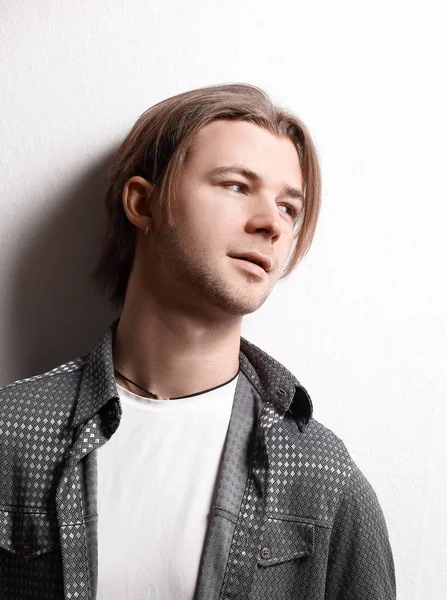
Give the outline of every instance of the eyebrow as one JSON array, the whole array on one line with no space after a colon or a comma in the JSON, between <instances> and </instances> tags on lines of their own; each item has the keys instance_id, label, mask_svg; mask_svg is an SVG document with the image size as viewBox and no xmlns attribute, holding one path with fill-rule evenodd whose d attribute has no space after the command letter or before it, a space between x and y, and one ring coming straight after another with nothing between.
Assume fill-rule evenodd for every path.
<instances>
[{"instance_id":1,"label":"eyebrow","mask_svg":"<svg viewBox=\"0 0 447 600\"><path fill-rule=\"evenodd\" d=\"M231 172L240 174L258 185L263 183L263 180L261 176L250 169L239 165L224 165L216 168L210 171L209 175L212 176L224 174ZM287 184L283 187L283 195L287 195L292 198L304 200L304 195L302 191Z\"/></svg>"}]
</instances>

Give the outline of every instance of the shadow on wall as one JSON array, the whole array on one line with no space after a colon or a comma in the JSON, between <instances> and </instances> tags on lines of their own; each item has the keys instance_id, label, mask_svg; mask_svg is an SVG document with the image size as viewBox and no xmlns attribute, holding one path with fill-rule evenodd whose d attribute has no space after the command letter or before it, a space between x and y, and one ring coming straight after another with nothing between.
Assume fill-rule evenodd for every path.
<instances>
[{"instance_id":1,"label":"shadow on wall","mask_svg":"<svg viewBox=\"0 0 447 600\"><path fill-rule=\"evenodd\" d=\"M8 350L11 361L8 371L8 382L43 372L89 351L107 326L117 315L89 280L89 276L96 263L104 230L106 213L104 203L108 172L113 152L101 159L74 182L57 204L57 210L45 212L41 221L33 220L20 243L11 286L12 299L5 346Z\"/></svg>"}]
</instances>

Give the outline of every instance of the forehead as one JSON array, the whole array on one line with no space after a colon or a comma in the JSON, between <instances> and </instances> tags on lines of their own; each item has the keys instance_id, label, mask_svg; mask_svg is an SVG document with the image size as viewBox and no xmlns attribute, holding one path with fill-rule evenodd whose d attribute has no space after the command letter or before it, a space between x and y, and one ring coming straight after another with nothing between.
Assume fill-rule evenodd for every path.
<instances>
[{"instance_id":1,"label":"forehead","mask_svg":"<svg viewBox=\"0 0 447 600\"><path fill-rule=\"evenodd\" d=\"M302 182L302 177L298 154L293 142L285 136L278 136L252 123L241 121L216 120L202 128L197 135L190 149L185 166L187 170L199 173L206 172L220 166L231 164L237 164L252 170L267 180L273 182L277 180L295 186L300 186Z\"/></svg>"}]
</instances>

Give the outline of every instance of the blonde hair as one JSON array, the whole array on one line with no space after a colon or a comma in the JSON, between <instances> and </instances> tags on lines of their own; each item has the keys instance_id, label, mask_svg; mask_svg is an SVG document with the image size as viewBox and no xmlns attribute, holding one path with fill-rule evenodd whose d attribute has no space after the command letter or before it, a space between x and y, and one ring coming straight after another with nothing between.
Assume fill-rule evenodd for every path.
<instances>
[{"instance_id":1,"label":"blonde hair","mask_svg":"<svg viewBox=\"0 0 447 600\"><path fill-rule=\"evenodd\" d=\"M319 161L314 144L306 127L300 119L292 113L274 105L266 94L259 88L246 84L224 84L200 88L182 93L162 101L145 111L139 118L116 153L111 166L108 187L105 200L108 216L107 228L98 264L92 274L92 279L107 293L112 304L118 307L122 306L135 254L136 238L136 228L127 218L123 208L122 197L124 185L132 176L139 175L153 184L154 207L172 227L175 222L175 193L181 174L182 166L199 130L214 120L238 120L247 121L263 128L274 134L288 137L296 146L303 177L304 206L294 236L294 246L282 278L290 274L299 260L307 253L314 235L319 214L321 197L321 181Z\"/></svg>"}]
</instances>

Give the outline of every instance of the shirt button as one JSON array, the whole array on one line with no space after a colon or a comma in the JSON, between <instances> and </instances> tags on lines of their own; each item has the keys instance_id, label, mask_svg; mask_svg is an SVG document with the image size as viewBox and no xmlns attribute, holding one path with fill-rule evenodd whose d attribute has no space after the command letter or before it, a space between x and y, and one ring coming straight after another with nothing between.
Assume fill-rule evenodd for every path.
<instances>
[{"instance_id":1,"label":"shirt button","mask_svg":"<svg viewBox=\"0 0 447 600\"><path fill-rule=\"evenodd\" d=\"M263 549L262 547L261 554L260 552L262 558L265 559L270 559L272 554L271 549L268 547L264 547Z\"/></svg>"}]
</instances>

